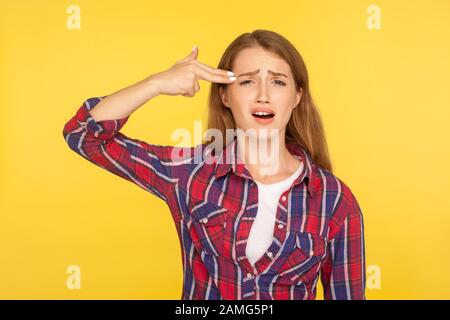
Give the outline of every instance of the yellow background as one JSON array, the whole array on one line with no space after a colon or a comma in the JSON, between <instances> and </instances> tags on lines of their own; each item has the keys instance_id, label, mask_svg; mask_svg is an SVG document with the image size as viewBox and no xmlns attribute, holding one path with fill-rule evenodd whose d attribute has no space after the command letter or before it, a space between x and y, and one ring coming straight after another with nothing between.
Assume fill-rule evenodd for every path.
<instances>
[{"instance_id":1,"label":"yellow background","mask_svg":"<svg viewBox=\"0 0 450 320\"><path fill-rule=\"evenodd\" d=\"M312 92L323 118L336 175L348 184L356 196L365 216L367 265L377 265L381 271L381 289L367 289L367 299L449 299L450 169L449 127L450 111L450 0L416 1L231 1L123 1L22 1L2 0L0 4L1 43L0 58L0 137L1 144L0 299L59 299L180 299L182 284L181 253L175 228L167 204L142 189L90 163L69 149L62 136L63 126L87 98L108 94L168 68L189 53L194 44L199 47L199 60L215 67L229 43L240 34L261 28L276 31L288 38L304 57L310 74ZM194 98L163 96L156 97L134 113L122 131L128 136L159 144L177 144L171 138L172 130L185 127L193 132L194 120L206 120L206 104L210 83L201 80L201 90ZM365 11L371 3L381 8L381 30L369 30L366 25L369 14ZM68 290L66 268L77 264L81 269L81 290ZM77 4L81 10L81 30L67 28L67 6ZM322 289L318 283L318 299L322 299Z\"/></svg>"}]
</instances>

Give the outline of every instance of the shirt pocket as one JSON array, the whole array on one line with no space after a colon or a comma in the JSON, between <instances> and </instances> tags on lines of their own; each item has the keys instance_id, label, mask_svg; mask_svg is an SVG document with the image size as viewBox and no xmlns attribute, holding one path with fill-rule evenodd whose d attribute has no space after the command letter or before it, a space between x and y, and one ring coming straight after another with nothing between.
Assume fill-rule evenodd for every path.
<instances>
[{"instance_id":1,"label":"shirt pocket","mask_svg":"<svg viewBox=\"0 0 450 320\"><path fill-rule=\"evenodd\" d=\"M190 225L188 229L194 246L200 252L204 252L212 255L219 256L224 255L224 250L225 232L229 214L226 209L216 204L210 203L206 203L192 211L191 212L191 218Z\"/></svg>"},{"instance_id":2,"label":"shirt pocket","mask_svg":"<svg viewBox=\"0 0 450 320\"><path fill-rule=\"evenodd\" d=\"M317 274L320 269L321 262L326 254L326 248L327 242L326 238L318 234L307 232L296 232L295 237L294 248L287 256L279 271L279 277L277 282L289 285L296 285L302 282L308 282L316 277Z\"/></svg>"}]
</instances>

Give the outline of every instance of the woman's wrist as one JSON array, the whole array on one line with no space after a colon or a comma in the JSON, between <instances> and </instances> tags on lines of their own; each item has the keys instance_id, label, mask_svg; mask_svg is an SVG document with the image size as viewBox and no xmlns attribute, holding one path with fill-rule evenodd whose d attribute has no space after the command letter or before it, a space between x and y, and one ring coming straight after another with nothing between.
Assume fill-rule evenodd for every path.
<instances>
[{"instance_id":1,"label":"woman's wrist","mask_svg":"<svg viewBox=\"0 0 450 320\"><path fill-rule=\"evenodd\" d=\"M154 75L152 75L144 79L144 80L146 87L147 85L149 95L148 97L148 101L149 100L159 95L160 95L159 87L158 86L154 78Z\"/></svg>"}]
</instances>

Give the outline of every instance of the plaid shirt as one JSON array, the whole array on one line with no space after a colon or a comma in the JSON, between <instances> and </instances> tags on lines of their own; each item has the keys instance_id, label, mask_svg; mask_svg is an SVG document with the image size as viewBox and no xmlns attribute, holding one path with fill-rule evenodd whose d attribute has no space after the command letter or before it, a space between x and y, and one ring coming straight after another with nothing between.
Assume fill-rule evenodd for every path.
<instances>
[{"instance_id":1,"label":"plaid shirt","mask_svg":"<svg viewBox=\"0 0 450 320\"><path fill-rule=\"evenodd\" d=\"M325 300L344 299L365 299L365 249L363 216L357 201L348 186L333 174L313 163L309 154L297 144L286 144L288 150L306 164L303 171L278 200L273 241L262 257L253 266L246 257L245 249L250 229L258 210L258 194L257 185L244 165L236 159L237 138L231 141L218 156L213 151L200 161L193 161L194 157L206 147L205 143L194 147L180 147L151 144L125 136L120 130L130 117L114 120L95 121L89 112L104 96L87 99L72 118L65 124L63 135L70 148L91 162L135 184L165 201L168 205L174 221L182 250L183 276L183 287L181 299L230 299L235 300L270 299L315 299L317 282L320 274Z\"/></svg>"}]
</instances>

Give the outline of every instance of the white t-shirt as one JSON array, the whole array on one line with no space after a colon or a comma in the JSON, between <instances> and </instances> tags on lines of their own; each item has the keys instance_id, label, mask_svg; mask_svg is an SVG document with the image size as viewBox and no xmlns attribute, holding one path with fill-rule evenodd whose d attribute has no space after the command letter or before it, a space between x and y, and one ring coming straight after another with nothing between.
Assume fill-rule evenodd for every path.
<instances>
[{"instance_id":1,"label":"white t-shirt","mask_svg":"<svg viewBox=\"0 0 450 320\"><path fill-rule=\"evenodd\" d=\"M299 168L289 177L284 180L271 184L263 184L257 181L255 181L258 187L258 208L257 215L252 225L246 247L246 255L252 266L260 258L264 255L265 252L273 241L273 234L278 203L281 194L287 190L295 179L299 176L303 169L303 162L301 162Z\"/></svg>"}]
</instances>

